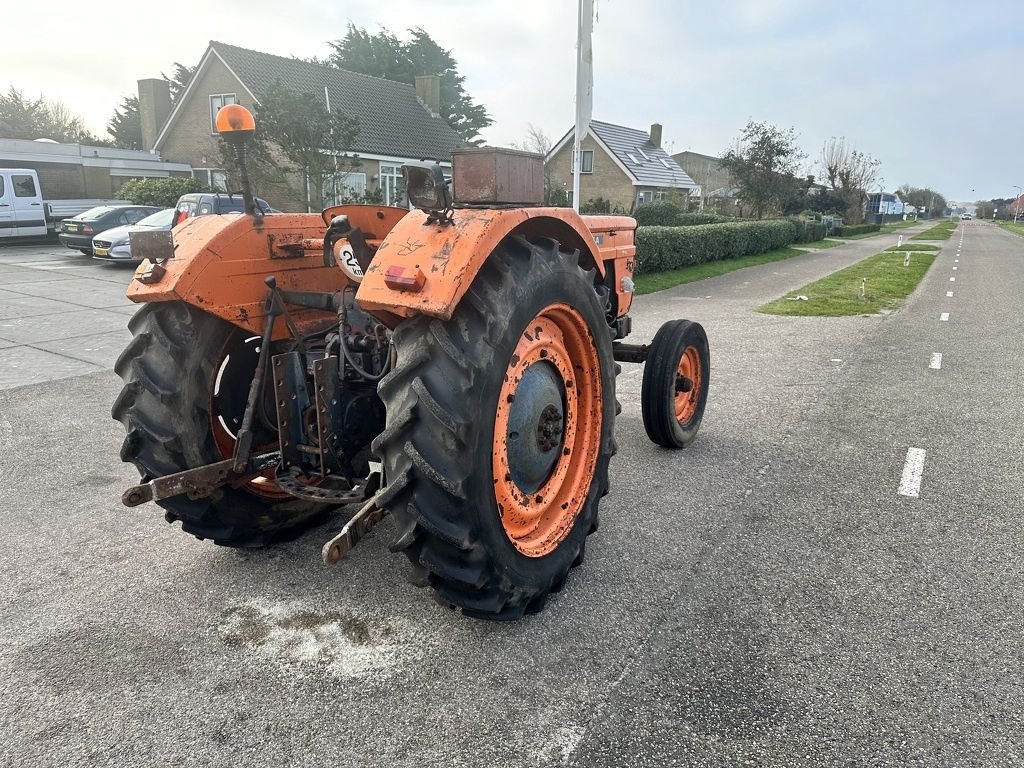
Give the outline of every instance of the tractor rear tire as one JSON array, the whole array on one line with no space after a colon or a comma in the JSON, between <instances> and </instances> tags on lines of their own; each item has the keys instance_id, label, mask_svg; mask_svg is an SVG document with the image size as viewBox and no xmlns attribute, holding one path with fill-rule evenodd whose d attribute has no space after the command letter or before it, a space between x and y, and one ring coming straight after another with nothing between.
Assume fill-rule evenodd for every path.
<instances>
[{"instance_id":1,"label":"tractor rear tire","mask_svg":"<svg viewBox=\"0 0 1024 768\"><path fill-rule=\"evenodd\" d=\"M610 331L606 319L607 298L578 263L578 254L562 251L554 240L530 241L510 236L492 253L448 322L422 315L400 323L393 336L398 362L377 388L387 408L387 425L373 446L382 458L387 485L377 500L395 519L397 531L391 550L404 552L413 563L414 584L433 587L440 602L479 619L510 620L541 610L550 594L561 589L570 569L583 561L585 538L597 528L598 501L608 492L608 465L614 450L615 384Z\"/></svg>"},{"instance_id":2,"label":"tractor rear tire","mask_svg":"<svg viewBox=\"0 0 1024 768\"><path fill-rule=\"evenodd\" d=\"M710 355L707 337L702 325L686 320L673 320L662 325L649 349L642 380L641 402L644 425L650 440L666 448L678 449L686 447L697 436L705 409L710 381Z\"/></svg>"},{"instance_id":3,"label":"tractor rear tire","mask_svg":"<svg viewBox=\"0 0 1024 768\"><path fill-rule=\"evenodd\" d=\"M112 417L123 424L127 433L121 449L121 460L135 464L145 481L230 458L234 439L220 418L238 424L255 365L254 349L242 343L253 335L182 302L161 302L144 305L128 322L134 337L114 365L125 384L112 409ZM183 530L201 539L212 539L216 544L234 547L257 547L287 539L324 520L332 506L298 500L280 491L273 481L259 478L241 487L221 486L208 498L190 499L184 494L155 502L165 509L167 522L181 521ZM264 428L264 440L272 437ZM236 364L230 367L232 353Z\"/></svg>"}]
</instances>

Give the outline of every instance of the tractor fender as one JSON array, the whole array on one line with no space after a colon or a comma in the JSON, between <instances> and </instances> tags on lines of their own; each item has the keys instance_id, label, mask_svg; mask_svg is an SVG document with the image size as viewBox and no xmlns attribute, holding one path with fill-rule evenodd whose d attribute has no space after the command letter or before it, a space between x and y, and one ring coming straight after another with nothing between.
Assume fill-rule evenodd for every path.
<instances>
[{"instance_id":1,"label":"tractor fender","mask_svg":"<svg viewBox=\"0 0 1024 768\"><path fill-rule=\"evenodd\" d=\"M479 208L455 209L451 222L441 223L428 221L427 213L414 210L398 222L382 242L359 287L355 300L362 309L383 316L410 317L421 314L448 320L489 256L505 237L520 234L529 238L552 237L565 247L579 250L581 266L596 269L603 279L606 270L599 246L582 218L570 208L523 208ZM634 225L631 218L622 221Z\"/></svg>"}]
</instances>

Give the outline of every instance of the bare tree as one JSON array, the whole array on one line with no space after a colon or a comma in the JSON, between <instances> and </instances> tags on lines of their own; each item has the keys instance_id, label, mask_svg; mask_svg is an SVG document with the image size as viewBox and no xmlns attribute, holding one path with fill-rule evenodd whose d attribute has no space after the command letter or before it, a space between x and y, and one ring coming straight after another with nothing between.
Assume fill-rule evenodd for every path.
<instances>
[{"instance_id":1,"label":"bare tree","mask_svg":"<svg viewBox=\"0 0 1024 768\"><path fill-rule=\"evenodd\" d=\"M546 158L553 145L552 141L541 128L529 122L526 137L521 141L512 141L512 148L523 151L539 154ZM551 179L549 165L545 161L544 166L544 187L545 201L551 203Z\"/></svg>"},{"instance_id":2,"label":"bare tree","mask_svg":"<svg viewBox=\"0 0 1024 768\"><path fill-rule=\"evenodd\" d=\"M853 148L844 137L833 137L823 146L821 162L827 183L846 203L845 219L851 223L861 223L863 212L863 204L867 190L871 189L878 178L879 161L867 154Z\"/></svg>"}]
</instances>

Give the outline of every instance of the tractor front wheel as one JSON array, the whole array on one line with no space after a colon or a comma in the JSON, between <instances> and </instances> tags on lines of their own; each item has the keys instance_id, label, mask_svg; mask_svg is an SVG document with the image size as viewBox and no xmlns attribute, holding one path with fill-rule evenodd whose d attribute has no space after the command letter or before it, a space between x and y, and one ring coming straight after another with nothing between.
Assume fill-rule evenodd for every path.
<instances>
[{"instance_id":1,"label":"tractor front wheel","mask_svg":"<svg viewBox=\"0 0 1024 768\"><path fill-rule=\"evenodd\" d=\"M710 379L710 354L706 333L700 324L685 320L673 320L662 325L650 346L643 374L641 397L642 414L645 428L650 439L661 446L677 449L685 447L696 437L704 414Z\"/></svg>"},{"instance_id":2,"label":"tractor front wheel","mask_svg":"<svg viewBox=\"0 0 1024 768\"><path fill-rule=\"evenodd\" d=\"M374 445L384 464L387 487L377 499L393 514L399 532L391 548L408 554L419 583L432 586L441 601L479 618L512 619L541 609L550 593L560 589L570 568L582 562L586 536L597 528L597 503L608 490L608 464L614 449L614 365L604 300L596 290L592 274L580 269L577 254L562 251L556 242L509 238L491 255L449 322L420 316L404 322L393 333L398 363L378 388L387 409L387 426Z\"/></svg>"}]
</instances>

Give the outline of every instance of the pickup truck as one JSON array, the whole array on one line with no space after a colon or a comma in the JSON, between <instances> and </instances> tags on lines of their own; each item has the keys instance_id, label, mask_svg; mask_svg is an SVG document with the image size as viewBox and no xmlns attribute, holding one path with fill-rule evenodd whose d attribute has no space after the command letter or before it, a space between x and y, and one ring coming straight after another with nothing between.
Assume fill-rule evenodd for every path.
<instances>
[{"instance_id":1,"label":"pickup truck","mask_svg":"<svg viewBox=\"0 0 1024 768\"><path fill-rule=\"evenodd\" d=\"M61 220L75 216L97 206L130 204L130 201L93 199L69 199L44 201L36 171L31 169L16 169L0 168L0 239L15 237L38 237L53 234Z\"/></svg>"}]
</instances>

